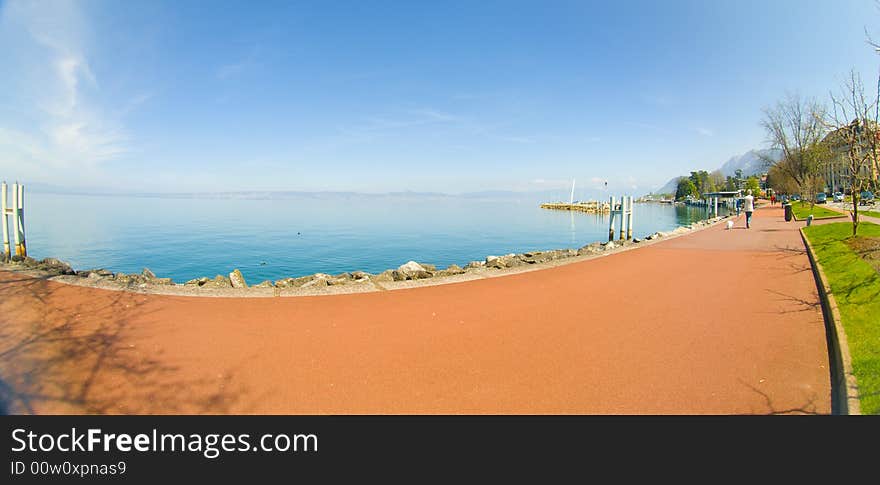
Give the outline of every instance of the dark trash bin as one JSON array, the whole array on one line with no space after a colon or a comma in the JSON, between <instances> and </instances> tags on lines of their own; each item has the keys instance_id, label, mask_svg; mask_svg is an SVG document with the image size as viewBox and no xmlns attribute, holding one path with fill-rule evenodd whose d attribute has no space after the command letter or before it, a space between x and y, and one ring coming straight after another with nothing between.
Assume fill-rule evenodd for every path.
<instances>
[{"instance_id":1,"label":"dark trash bin","mask_svg":"<svg viewBox=\"0 0 880 485\"><path fill-rule=\"evenodd\" d=\"M784 217L786 222L790 222L792 219L792 206L789 202L784 205Z\"/></svg>"}]
</instances>

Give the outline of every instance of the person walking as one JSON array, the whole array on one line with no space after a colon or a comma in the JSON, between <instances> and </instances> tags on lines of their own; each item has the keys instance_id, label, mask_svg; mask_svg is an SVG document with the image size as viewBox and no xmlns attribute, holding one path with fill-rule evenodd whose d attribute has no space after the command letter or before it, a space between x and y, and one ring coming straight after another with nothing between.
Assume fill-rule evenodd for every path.
<instances>
[{"instance_id":1,"label":"person walking","mask_svg":"<svg viewBox=\"0 0 880 485\"><path fill-rule=\"evenodd\" d=\"M743 200L743 208L746 215L746 229L750 228L750 223L753 211L754 211L754 197L750 188Z\"/></svg>"}]
</instances>

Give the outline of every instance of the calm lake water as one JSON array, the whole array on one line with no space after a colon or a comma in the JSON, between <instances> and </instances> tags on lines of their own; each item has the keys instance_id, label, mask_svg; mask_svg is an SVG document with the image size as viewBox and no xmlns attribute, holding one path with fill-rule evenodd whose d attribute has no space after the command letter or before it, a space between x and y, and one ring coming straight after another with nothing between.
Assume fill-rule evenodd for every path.
<instances>
[{"instance_id":1,"label":"calm lake water","mask_svg":"<svg viewBox=\"0 0 880 485\"><path fill-rule=\"evenodd\" d=\"M551 249L574 248L607 238L607 216L539 209L538 200L528 197L482 198L417 196L309 195L267 199L213 199L64 195L30 192L26 217L29 255L38 258L53 256L69 262L77 269L105 268L115 272L137 273L147 266L161 277L170 277L178 283L201 276L212 277L239 268L250 283L321 272L333 274L357 270L377 273L412 260L444 266L451 264L463 265L493 255ZM635 236L641 236L687 224L707 217L704 209L656 204L636 204L634 215Z\"/></svg>"}]
</instances>

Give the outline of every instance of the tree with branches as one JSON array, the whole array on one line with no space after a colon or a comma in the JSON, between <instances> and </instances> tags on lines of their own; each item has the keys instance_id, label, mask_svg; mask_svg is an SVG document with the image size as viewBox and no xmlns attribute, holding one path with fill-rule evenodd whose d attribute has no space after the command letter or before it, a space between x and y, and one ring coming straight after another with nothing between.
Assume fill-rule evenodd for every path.
<instances>
[{"instance_id":1,"label":"tree with branches","mask_svg":"<svg viewBox=\"0 0 880 485\"><path fill-rule=\"evenodd\" d=\"M768 155L760 155L764 162L792 181L802 196L814 202L816 193L824 184L822 173L822 167L827 158L827 148L822 141L827 131L825 122L826 108L821 103L813 99L806 99L796 95L789 95L774 107L765 109L761 124L766 131L771 148L780 150L782 155L780 161L775 161Z\"/></svg>"},{"instance_id":2,"label":"tree with branches","mask_svg":"<svg viewBox=\"0 0 880 485\"><path fill-rule=\"evenodd\" d=\"M880 148L880 129L878 129L878 118L880 118L880 78L878 78L877 91L873 98L867 95L859 74L853 69L842 85L839 94L831 93L832 111L822 120L831 131L825 139L832 156L831 163L843 163L852 193L852 205L851 216L853 224L853 236L857 234L859 223L859 205L862 191L875 186L877 182L877 155Z\"/></svg>"}]
</instances>

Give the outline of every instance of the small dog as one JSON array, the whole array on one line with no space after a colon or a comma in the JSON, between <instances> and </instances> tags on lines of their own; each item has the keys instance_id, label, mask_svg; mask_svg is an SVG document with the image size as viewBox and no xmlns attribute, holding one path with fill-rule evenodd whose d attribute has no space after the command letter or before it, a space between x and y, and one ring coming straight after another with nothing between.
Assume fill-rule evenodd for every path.
<instances>
[{"instance_id":1,"label":"small dog","mask_svg":"<svg viewBox=\"0 0 880 485\"><path fill-rule=\"evenodd\" d=\"M733 228L734 224L734 222L728 219L726 227L727 230L731 230Z\"/></svg>"}]
</instances>

